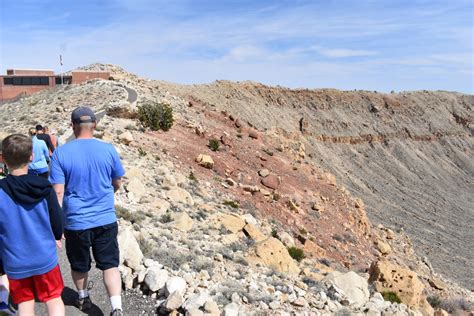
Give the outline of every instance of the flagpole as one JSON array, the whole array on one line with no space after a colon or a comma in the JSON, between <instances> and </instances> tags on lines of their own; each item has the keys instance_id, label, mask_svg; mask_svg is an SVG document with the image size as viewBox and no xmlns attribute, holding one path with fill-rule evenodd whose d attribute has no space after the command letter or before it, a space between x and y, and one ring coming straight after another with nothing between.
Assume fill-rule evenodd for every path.
<instances>
[{"instance_id":1,"label":"flagpole","mask_svg":"<svg viewBox=\"0 0 474 316\"><path fill-rule=\"evenodd\" d=\"M60 63L61 79L61 85L63 88L63 66L62 59L62 55L60 55Z\"/></svg>"}]
</instances>

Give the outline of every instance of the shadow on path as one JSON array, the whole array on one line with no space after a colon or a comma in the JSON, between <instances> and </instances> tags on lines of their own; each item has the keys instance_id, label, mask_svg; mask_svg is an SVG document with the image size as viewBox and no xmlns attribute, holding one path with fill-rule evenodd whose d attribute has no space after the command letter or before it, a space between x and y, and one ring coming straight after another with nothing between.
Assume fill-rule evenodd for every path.
<instances>
[{"instance_id":1,"label":"shadow on path","mask_svg":"<svg viewBox=\"0 0 474 316\"><path fill-rule=\"evenodd\" d=\"M71 306L75 307L75 301L77 297L77 292L74 290L66 286L63 291L62 294L62 298L65 305L66 306ZM81 312L86 315L97 316L103 316L104 314L102 310L96 305L92 302L92 305L91 309Z\"/></svg>"}]
</instances>

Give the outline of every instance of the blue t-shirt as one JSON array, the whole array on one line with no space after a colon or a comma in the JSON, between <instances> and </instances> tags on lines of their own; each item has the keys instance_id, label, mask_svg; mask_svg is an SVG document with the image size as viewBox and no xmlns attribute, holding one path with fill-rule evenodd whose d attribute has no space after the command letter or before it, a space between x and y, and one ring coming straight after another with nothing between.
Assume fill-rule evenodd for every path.
<instances>
[{"instance_id":1,"label":"blue t-shirt","mask_svg":"<svg viewBox=\"0 0 474 316\"><path fill-rule=\"evenodd\" d=\"M51 162L50 179L51 184L65 184L63 204L63 210L66 220L66 230L83 230L109 224L116 221L114 205L114 191L111 180L124 176L125 172L120 161L118 154L113 145L104 142L96 139L77 139L55 149Z\"/></svg>"},{"instance_id":2,"label":"blue t-shirt","mask_svg":"<svg viewBox=\"0 0 474 316\"><path fill-rule=\"evenodd\" d=\"M49 158L49 151L46 144L43 140L40 140L35 136L32 137L33 151L33 161L29 165L29 172L33 174L40 174L48 171L48 165L47 161Z\"/></svg>"}]
</instances>

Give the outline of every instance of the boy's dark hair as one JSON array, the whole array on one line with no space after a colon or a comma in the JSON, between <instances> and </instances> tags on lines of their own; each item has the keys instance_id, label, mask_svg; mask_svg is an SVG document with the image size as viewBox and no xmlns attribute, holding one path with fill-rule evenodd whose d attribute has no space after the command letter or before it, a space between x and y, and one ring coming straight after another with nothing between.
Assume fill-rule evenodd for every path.
<instances>
[{"instance_id":1,"label":"boy's dark hair","mask_svg":"<svg viewBox=\"0 0 474 316\"><path fill-rule=\"evenodd\" d=\"M2 142L2 151L3 159L7 166L11 169L17 169L22 167L30 162L30 158L32 154L32 141L30 137L20 134L12 134L4 139Z\"/></svg>"}]
</instances>

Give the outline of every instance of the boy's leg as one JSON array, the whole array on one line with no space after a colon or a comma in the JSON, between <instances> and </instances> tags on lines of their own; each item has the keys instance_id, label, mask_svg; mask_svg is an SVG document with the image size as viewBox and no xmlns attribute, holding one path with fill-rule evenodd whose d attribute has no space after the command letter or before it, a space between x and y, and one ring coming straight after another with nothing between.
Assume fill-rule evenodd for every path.
<instances>
[{"instance_id":1,"label":"boy's leg","mask_svg":"<svg viewBox=\"0 0 474 316\"><path fill-rule=\"evenodd\" d=\"M46 302L46 304L49 316L64 316L65 314L65 307L61 297L59 297L50 300Z\"/></svg>"},{"instance_id":2,"label":"boy's leg","mask_svg":"<svg viewBox=\"0 0 474 316\"><path fill-rule=\"evenodd\" d=\"M79 298L83 298L88 296L87 289L88 276L88 272L80 272L71 270L71 275L74 283L79 294Z\"/></svg>"},{"instance_id":3,"label":"boy's leg","mask_svg":"<svg viewBox=\"0 0 474 316\"><path fill-rule=\"evenodd\" d=\"M34 298L33 300L25 301L18 304L18 312L19 316L33 316L35 315L34 311L34 307L35 303Z\"/></svg>"},{"instance_id":4,"label":"boy's leg","mask_svg":"<svg viewBox=\"0 0 474 316\"><path fill-rule=\"evenodd\" d=\"M9 291L9 284L7 276L5 274L0 277L0 302L3 302L8 303Z\"/></svg>"}]
</instances>

